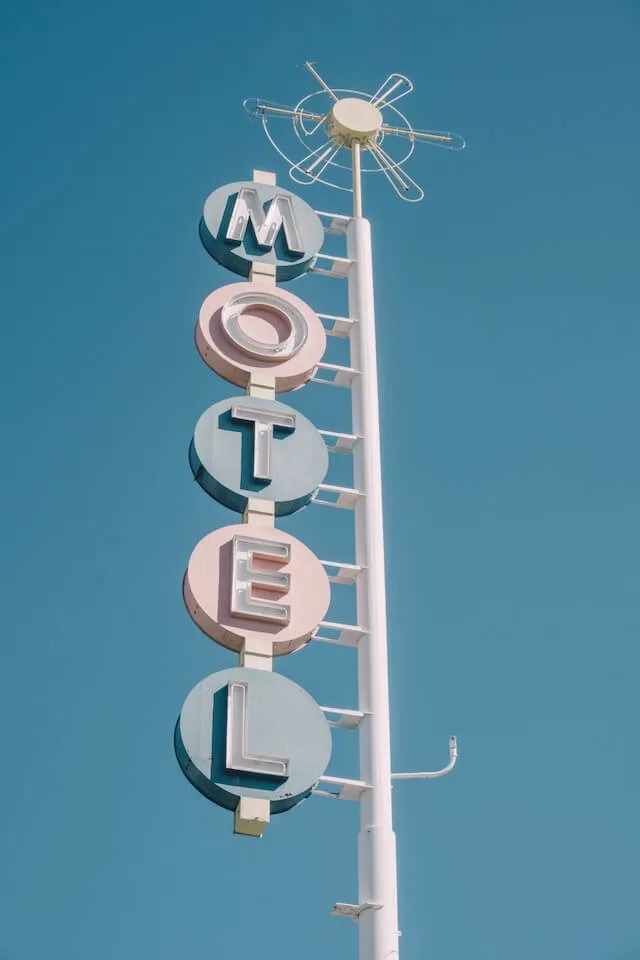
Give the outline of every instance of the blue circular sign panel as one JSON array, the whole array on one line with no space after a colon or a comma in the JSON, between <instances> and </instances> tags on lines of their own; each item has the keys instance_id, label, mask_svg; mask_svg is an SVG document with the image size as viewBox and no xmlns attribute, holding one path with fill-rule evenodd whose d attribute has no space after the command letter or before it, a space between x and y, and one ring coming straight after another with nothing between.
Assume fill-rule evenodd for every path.
<instances>
[{"instance_id":1,"label":"blue circular sign panel","mask_svg":"<svg viewBox=\"0 0 640 960\"><path fill-rule=\"evenodd\" d=\"M308 693L289 679L269 671L237 667L216 673L202 680L188 695L176 725L174 741L177 759L185 776L199 792L221 807L234 810L241 797L269 799L271 813L276 814L292 808L307 796L326 770L331 755L331 735L329 726L320 708Z\"/></svg>"},{"instance_id":2,"label":"blue circular sign panel","mask_svg":"<svg viewBox=\"0 0 640 960\"><path fill-rule=\"evenodd\" d=\"M243 277L249 277L253 263L266 263L276 266L276 280L283 281L294 279L309 270L313 265L324 240L324 230L319 217L308 204L287 190L277 186L248 181L229 184L214 191L206 201L199 229L201 240L206 250L218 263Z\"/></svg>"},{"instance_id":3,"label":"blue circular sign panel","mask_svg":"<svg viewBox=\"0 0 640 960\"><path fill-rule=\"evenodd\" d=\"M189 461L195 479L206 492L220 503L240 513L244 510L250 497L274 502L277 517L292 514L307 504L327 473L329 460L328 452L322 436L314 425L298 411L280 402L256 397L242 396L221 401L206 410L197 423L189 451Z\"/></svg>"}]
</instances>

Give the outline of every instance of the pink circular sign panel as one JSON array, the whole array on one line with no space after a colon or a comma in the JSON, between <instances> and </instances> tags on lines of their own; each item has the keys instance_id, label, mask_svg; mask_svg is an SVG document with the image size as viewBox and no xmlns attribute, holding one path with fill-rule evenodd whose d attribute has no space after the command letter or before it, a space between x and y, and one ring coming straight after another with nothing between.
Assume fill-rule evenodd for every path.
<instances>
[{"instance_id":1,"label":"pink circular sign panel","mask_svg":"<svg viewBox=\"0 0 640 960\"><path fill-rule=\"evenodd\" d=\"M330 585L325 569L310 549L283 530L251 524L238 524L216 530L202 539L191 554L183 582L183 595L188 612L200 629L209 637L229 649L240 652L244 638L253 641L277 656L293 652L305 644L326 614L330 600Z\"/></svg>"},{"instance_id":2,"label":"pink circular sign panel","mask_svg":"<svg viewBox=\"0 0 640 960\"><path fill-rule=\"evenodd\" d=\"M326 335L320 319L314 311L299 298L275 286L257 282L227 285L214 291L203 302L195 332L196 346L204 362L223 378L239 386L247 387L251 374L265 373L275 377L276 392L287 392L303 386L313 375L325 351Z\"/></svg>"}]
</instances>

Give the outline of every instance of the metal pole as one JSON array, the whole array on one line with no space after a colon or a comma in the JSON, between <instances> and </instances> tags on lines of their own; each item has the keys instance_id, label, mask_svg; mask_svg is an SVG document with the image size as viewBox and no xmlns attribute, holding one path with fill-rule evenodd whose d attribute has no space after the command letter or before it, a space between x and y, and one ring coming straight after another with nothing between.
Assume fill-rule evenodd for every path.
<instances>
[{"instance_id":1,"label":"metal pole","mask_svg":"<svg viewBox=\"0 0 640 960\"><path fill-rule=\"evenodd\" d=\"M355 141L352 146L352 173L353 195L353 216L356 218L362 218L362 191L361 168L361 157L360 144Z\"/></svg>"},{"instance_id":2,"label":"metal pole","mask_svg":"<svg viewBox=\"0 0 640 960\"><path fill-rule=\"evenodd\" d=\"M356 562L364 568L357 581L358 624L367 629L358 646L358 671L359 705L365 716L360 726L360 778L369 785L360 798L361 825L358 846L360 960L398 960L398 938L396 845L392 822L390 736L381 465L371 239L370 223L361 216L360 170L360 152L357 144L353 147L354 190L354 216L347 230L347 255L353 262L348 278L349 314L355 322L351 337L351 366L360 371L352 386L353 432L362 437L354 449L355 487L365 495L358 499L355 514Z\"/></svg>"}]
</instances>

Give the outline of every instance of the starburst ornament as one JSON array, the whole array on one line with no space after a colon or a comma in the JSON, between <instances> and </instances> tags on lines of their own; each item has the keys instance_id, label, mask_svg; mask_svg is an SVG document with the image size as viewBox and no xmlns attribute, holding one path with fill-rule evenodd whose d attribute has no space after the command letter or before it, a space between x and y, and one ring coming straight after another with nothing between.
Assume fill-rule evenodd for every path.
<instances>
[{"instance_id":1,"label":"starburst ornament","mask_svg":"<svg viewBox=\"0 0 640 960\"><path fill-rule=\"evenodd\" d=\"M413 91L412 81L400 74L391 74L373 95L355 90L329 87L310 61L303 64L321 88L302 98L294 108L259 99L246 100L244 106L251 115L260 118L266 135L272 145L288 165L291 179L301 185L319 183L350 192L361 174L382 173L401 199L411 202L423 200L424 191L403 167L414 152L416 143L423 142L451 150L459 150L465 147L465 140L457 133L415 130L396 104ZM288 128L289 143L283 144L287 135L287 128L275 121L290 120L292 126Z\"/></svg>"}]
</instances>

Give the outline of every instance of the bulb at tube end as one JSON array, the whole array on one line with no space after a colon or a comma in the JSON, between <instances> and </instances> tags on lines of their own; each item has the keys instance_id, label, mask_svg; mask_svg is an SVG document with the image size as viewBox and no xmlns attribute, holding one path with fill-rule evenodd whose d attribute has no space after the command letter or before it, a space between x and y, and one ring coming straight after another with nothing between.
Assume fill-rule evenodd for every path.
<instances>
[{"instance_id":1,"label":"bulb at tube end","mask_svg":"<svg viewBox=\"0 0 640 960\"><path fill-rule=\"evenodd\" d=\"M437 132L428 132L416 131L415 140L426 140L434 145L443 147L452 150L463 150L466 146L466 142L462 136L453 132L447 132L443 133Z\"/></svg>"},{"instance_id":2,"label":"bulb at tube end","mask_svg":"<svg viewBox=\"0 0 640 960\"><path fill-rule=\"evenodd\" d=\"M249 98L244 100L243 105L244 108L248 114L254 117L261 117L264 115L264 111L262 107L262 102L257 98Z\"/></svg>"},{"instance_id":3,"label":"bulb at tube end","mask_svg":"<svg viewBox=\"0 0 640 960\"><path fill-rule=\"evenodd\" d=\"M450 132L446 135L451 138L451 142L448 145L450 149L461 150L466 148L466 142L462 136L458 134Z\"/></svg>"}]
</instances>

